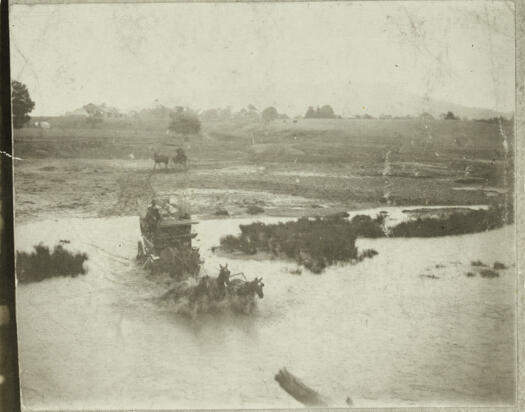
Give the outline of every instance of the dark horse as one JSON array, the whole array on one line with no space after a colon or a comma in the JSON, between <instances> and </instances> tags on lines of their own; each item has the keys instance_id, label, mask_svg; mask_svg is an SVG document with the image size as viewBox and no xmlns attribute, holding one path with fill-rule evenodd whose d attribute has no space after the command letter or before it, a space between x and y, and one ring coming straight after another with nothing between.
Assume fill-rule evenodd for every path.
<instances>
[{"instance_id":1,"label":"dark horse","mask_svg":"<svg viewBox=\"0 0 525 412\"><path fill-rule=\"evenodd\" d=\"M251 281L244 281L240 279L235 279L231 281L228 289L232 297L230 304L233 310L242 313L251 313L254 309L256 305L256 301L255 296L258 296L261 300L264 296L263 290L264 284L261 278L256 278Z\"/></svg>"},{"instance_id":2,"label":"dark horse","mask_svg":"<svg viewBox=\"0 0 525 412\"><path fill-rule=\"evenodd\" d=\"M216 300L221 300L225 298L227 292L227 288L230 282L229 278L231 273L227 264L224 266L220 265L219 275L215 278L208 276L201 277L198 284L194 288L190 296L190 300L193 302L205 296L209 299Z\"/></svg>"},{"instance_id":3,"label":"dark horse","mask_svg":"<svg viewBox=\"0 0 525 412\"><path fill-rule=\"evenodd\" d=\"M156 168L158 163L159 165L164 164L166 169L167 167L168 169L169 157L165 155L159 155L158 153L154 152L153 157L155 163L154 164L154 171Z\"/></svg>"},{"instance_id":4,"label":"dark horse","mask_svg":"<svg viewBox=\"0 0 525 412\"><path fill-rule=\"evenodd\" d=\"M261 300L264 296L263 288L264 284L262 281L262 277L260 278L256 277L253 281L245 281L238 279L233 280L230 282L228 290L231 290L236 296L240 297L249 298L254 298L256 294Z\"/></svg>"},{"instance_id":5,"label":"dark horse","mask_svg":"<svg viewBox=\"0 0 525 412\"><path fill-rule=\"evenodd\" d=\"M223 266L221 264L218 277L202 276L196 285L176 287L166 293L163 297L165 299L169 297L179 299L187 296L190 311L194 314L201 311L207 311L213 308L218 308L225 304L237 311L241 312L248 313L255 307L255 299L257 295L261 300L264 296L263 290L264 284L261 278L256 278L251 281L236 279L230 280L231 273L227 265Z\"/></svg>"},{"instance_id":6,"label":"dark horse","mask_svg":"<svg viewBox=\"0 0 525 412\"><path fill-rule=\"evenodd\" d=\"M187 162L188 160L186 155L183 149L182 148L178 148L176 154L172 159L173 164L180 164L185 168L187 168Z\"/></svg>"}]
</instances>

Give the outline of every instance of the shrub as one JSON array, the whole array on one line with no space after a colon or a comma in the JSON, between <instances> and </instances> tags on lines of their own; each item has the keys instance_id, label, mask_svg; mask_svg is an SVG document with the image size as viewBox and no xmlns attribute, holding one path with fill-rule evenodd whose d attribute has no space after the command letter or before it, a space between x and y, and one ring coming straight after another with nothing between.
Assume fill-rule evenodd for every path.
<instances>
[{"instance_id":1,"label":"shrub","mask_svg":"<svg viewBox=\"0 0 525 412\"><path fill-rule=\"evenodd\" d=\"M40 244L33 247L34 251L30 253L17 251L16 256L16 269L18 281L22 283L37 282L51 277L68 276L76 277L79 274L86 274L83 264L88 258L87 253L72 253L64 249L62 245L56 245L51 253L49 247Z\"/></svg>"},{"instance_id":2,"label":"shrub","mask_svg":"<svg viewBox=\"0 0 525 412\"><path fill-rule=\"evenodd\" d=\"M476 276L475 273L471 272L467 272L466 275L468 277L474 277Z\"/></svg>"},{"instance_id":3,"label":"shrub","mask_svg":"<svg viewBox=\"0 0 525 412\"><path fill-rule=\"evenodd\" d=\"M493 269L498 270L508 269L507 268L507 266L503 263L496 261L493 265Z\"/></svg>"},{"instance_id":4,"label":"shrub","mask_svg":"<svg viewBox=\"0 0 525 412\"><path fill-rule=\"evenodd\" d=\"M475 267L487 266L487 265L479 260L475 261L473 261L472 260L471 265Z\"/></svg>"},{"instance_id":5,"label":"shrub","mask_svg":"<svg viewBox=\"0 0 525 412\"><path fill-rule=\"evenodd\" d=\"M482 269L480 272L480 276L484 278L492 278L499 277L499 273L491 269Z\"/></svg>"},{"instance_id":6,"label":"shrub","mask_svg":"<svg viewBox=\"0 0 525 412\"><path fill-rule=\"evenodd\" d=\"M360 261L364 260L366 258L371 258L379 254L378 253L375 249L365 249L359 254L358 259Z\"/></svg>"},{"instance_id":7,"label":"shrub","mask_svg":"<svg viewBox=\"0 0 525 412\"><path fill-rule=\"evenodd\" d=\"M253 254L260 252L268 252L275 256L292 259L315 273L320 273L328 266L340 262L350 261L358 258L357 249L355 245L356 235L350 222L343 219L318 218L313 219L301 218L296 221L268 225L258 222L247 225L240 225L241 232L239 236L227 236L221 239L221 247L229 251L239 250L244 253Z\"/></svg>"},{"instance_id":8,"label":"shrub","mask_svg":"<svg viewBox=\"0 0 525 412\"><path fill-rule=\"evenodd\" d=\"M499 204L493 205L486 210L469 210L466 212L457 212L443 218L419 218L415 220L400 223L392 228L390 234L394 237L431 237L466 234L486 231L498 228L513 222L513 210L511 202L503 205Z\"/></svg>"},{"instance_id":9,"label":"shrub","mask_svg":"<svg viewBox=\"0 0 525 412\"><path fill-rule=\"evenodd\" d=\"M248 214L252 214L252 215L256 214L260 214L264 212L264 210L262 207L255 205L250 205L246 210Z\"/></svg>"},{"instance_id":10,"label":"shrub","mask_svg":"<svg viewBox=\"0 0 525 412\"><path fill-rule=\"evenodd\" d=\"M170 114L171 120L169 126L169 130L175 132L184 136L198 134L201 129L201 122L196 114L188 110L184 110L183 108L179 107L176 111Z\"/></svg>"},{"instance_id":11,"label":"shrub","mask_svg":"<svg viewBox=\"0 0 525 412\"><path fill-rule=\"evenodd\" d=\"M384 222L384 216L380 214L373 218L367 215L357 215L352 218L351 222L356 232L357 236L371 238L377 238L385 236Z\"/></svg>"},{"instance_id":12,"label":"shrub","mask_svg":"<svg viewBox=\"0 0 525 412\"><path fill-rule=\"evenodd\" d=\"M220 208L214 212L215 217L216 216L229 216L229 212L226 209Z\"/></svg>"}]
</instances>

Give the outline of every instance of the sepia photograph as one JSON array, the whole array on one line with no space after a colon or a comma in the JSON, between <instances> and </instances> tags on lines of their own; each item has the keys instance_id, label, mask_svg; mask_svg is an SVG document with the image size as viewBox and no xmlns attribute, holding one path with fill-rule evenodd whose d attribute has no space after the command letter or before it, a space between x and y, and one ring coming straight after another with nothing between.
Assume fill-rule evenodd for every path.
<instances>
[{"instance_id":1,"label":"sepia photograph","mask_svg":"<svg viewBox=\"0 0 525 412\"><path fill-rule=\"evenodd\" d=\"M16 319L21 402L23 411L125 410L452 407L499 407L517 404L517 292L515 193L515 4L510 1L453 1L383 1L197 2L9 4L9 24L13 145L16 281Z\"/></svg>"}]
</instances>

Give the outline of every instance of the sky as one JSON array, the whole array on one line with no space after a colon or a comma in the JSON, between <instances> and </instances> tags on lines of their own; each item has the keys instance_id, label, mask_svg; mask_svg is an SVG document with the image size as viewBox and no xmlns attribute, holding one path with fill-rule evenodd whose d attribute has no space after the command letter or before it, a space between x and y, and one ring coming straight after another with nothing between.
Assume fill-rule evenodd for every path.
<instances>
[{"instance_id":1,"label":"sky","mask_svg":"<svg viewBox=\"0 0 525 412\"><path fill-rule=\"evenodd\" d=\"M74 110L90 102L107 104L125 111L163 104L167 106L182 105L198 109L231 106L236 109L252 104L261 109L270 105L289 115L303 114L308 106L330 104L337 113L350 114L365 111L376 114L395 105L403 110L420 97L507 112L514 110L514 5L509 1L403 1L329 2L190 3L10 5L11 77L26 84L36 105L32 115L57 115Z\"/></svg>"}]
</instances>

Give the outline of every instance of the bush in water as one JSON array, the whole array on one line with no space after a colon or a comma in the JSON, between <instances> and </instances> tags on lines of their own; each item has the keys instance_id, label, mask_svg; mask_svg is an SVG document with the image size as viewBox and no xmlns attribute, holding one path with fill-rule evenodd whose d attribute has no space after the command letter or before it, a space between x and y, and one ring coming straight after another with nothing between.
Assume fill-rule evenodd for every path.
<instances>
[{"instance_id":1,"label":"bush in water","mask_svg":"<svg viewBox=\"0 0 525 412\"><path fill-rule=\"evenodd\" d=\"M258 222L247 225L240 225L241 232L239 236L227 236L221 239L221 247L229 251L239 251L249 254L254 254L258 252L267 252L277 256L293 259L315 273L320 273L328 266L340 262L350 261L358 258L357 249L355 245L356 235L352 224L346 219L322 218L318 217L314 219L301 218L296 221L268 225Z\"/></svg>"},{"instance_id":2,"label":"bush in water","mask_svg":"<svg viewBox=\"0 0 525 412\"><path fill-rule=\"evenodd\" d=\"M374 238L385 237L385 231L384 224L385 216L380 214L373 218L367 215L357 215L352 218L351 222L358 237Z\"/></svg>"},{"instance_id":3,"label":"bush in water","mask_svg":"<svg viewBox=\"0 0 525 412\"><path fill-rule=\"evenodd\" d=\"M366 249L359 253L358 260L361 261L365 259L366 258L371 258L379 254L378 253L375 249Z\"/></svg>"},{"instance_id":4,"label":"bush in water","mask_svg":"<svg viewBox=\"0 0 525 412\"><path fill-rule=\"evenodd\" d=\"M31 253L17 251L16 256L16 270L18 281L21 283L35 282L52 277L67 276L75 276L86 273L83 264L88 258L87 253L73 253L68 251L61 245L56 245L51 253L49 247L40 244L35 246Z\"/></svg>"},{"instance_id":5,"label":"bush in water","mask_svg":"<svg viewBox=\"0 0 525 412\"><path fill-rule=\"evenodd\" d=\"M507 267L504 263L496 261L493 265L493 269L498 270L508 269L507 268Z\"/></svg>"},{"instance_id":6,"label":"bush in water","mask_svg":"<svg viewBox=\"0 0 525 412\"><path fill-rule=\"evenodd\" d=\"M484 278L492 278L499 277L499 273L491 269L484 269L480 271L480 276Z\"/></svg>"},{"instance_id":7,"label":"bush in water","mask_svg":"<svg viewBox=\"0 0 525 412\"><path fill-rule=\"evenodd\" d=\"M504 204L497 204L493 205L486 210L470 210L466 212L458 213L453 213L444 218L421 218L411 221L403 222L395 226L391 229L390 236L395 237L433 237L474 233L485 231L498 228L513 222L513 208L511 202Z\"/></svg>"},{"instance_id":8,"label":"bush in water","mask_svg":"<svg viewBox=\"0 0 525 412\"><path fill-rule=\"evenodd\" d=\"M473 261L471 262L471 266L479 267L483 266L487 266L486 264L479 260L475 261Z\"/></svg>"}]
</instances>

